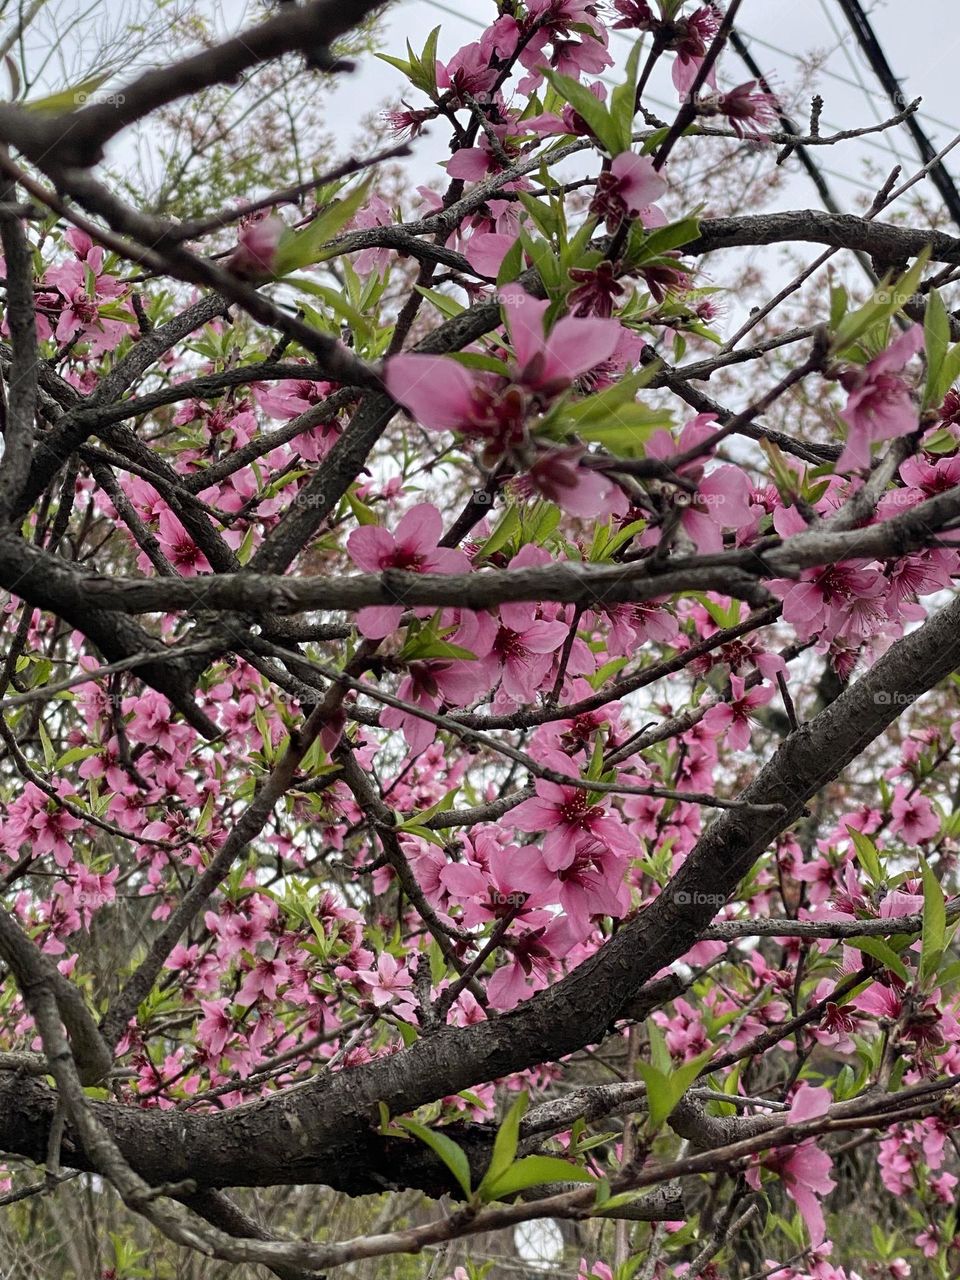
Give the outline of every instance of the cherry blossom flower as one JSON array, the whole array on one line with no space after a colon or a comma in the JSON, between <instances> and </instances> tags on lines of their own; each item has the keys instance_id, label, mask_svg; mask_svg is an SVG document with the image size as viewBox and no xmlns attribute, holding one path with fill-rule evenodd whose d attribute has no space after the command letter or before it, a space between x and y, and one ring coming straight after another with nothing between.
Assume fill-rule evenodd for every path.
<instances>
[{"instance_id":1,"label":"cherry blossom flower","mask_svg":"<svg viewBox=\"0 0 960 1280\"><path fill-rule=\"evenodd\" d=\"M54 334L58 343L66 343L77 338L89 340L91 355L96 356L115 350L135 322L131 312L127 320L101 315L101 305L120 305L113 301L123 295L124 287L121 282L101 273L103 250L97 249L88 253L86 262L75 259L46 270L45 281L57 289L63 300L63 307Z\"/></svg>"},{"instance_id":2,"label":"cherry blossom flower","mask_svg":"<svg viewBox=\"0 0 960 1280\"><path fill-rule=\"evenodd\" d=\"M369 230L384 226L390 226L393 221L393 213L390 207L381 196L374 193L364 207L357 212L351 225L357 230ZM358 274L366 276L374 272L382 273L390 263L391 249L381 246L372 246L361 251L353 260L353 265Z\"/></svg>"},{"instance_id":3,"label":"cherry blossom flower","mask_svg":"<svg viewBox=\"0 0 960 1280\"><path fill-rule=\"evenodd\" d=\"M196 1032L198 1041L210 1055L216 1058L220 1057L234 1033L234 1022L227 1012L230 1003L225 997L213 1000L200 1000L199 1004L204 1016L198 1023Z\"/></svg>"},{"instance_id":4,"label":"cherry blossom flower","mask_svg":"<svg viewBox=\"0 0 960 1280\"><path fill-rule=\"evenodd\" d=\"M704 464L696 460L681 465L678 473L698 484L696 495L684 494L678 498L681 526L700 551L706 553L723 550L723 529L737 529L752 524L754 518L751 508L753 487L740 467L723 464L706 473ZM691 449L707 445L714 432L714 414L699 414L685 425L677 443L669 431L657 431L646 444L647 456L666 461ZM643 545L655 545L659 538L659 531L652 525L642 536Z\"/></svg>"},{"instance_id":5,"label":"cherry blossom flower","mask_svg":"<svg viewBox=\"0 0 960 1280\"><path fill-rule=\"evenodd\" d=\"M841 469L861 469L869 466L871 443L906 434L918 429L918 414L907 385L897 374L922 347L924 338L922 325L913 325L892 342L888 348L862 368L854 367L841 374L841 381L848 393L848 401L840 415L848 425L846 445L837 465Z\"/></svg>"},{"instance_id":6,"label":"cherry blossom flower","mask_svg":"<svg viewBox=\"0 0 960 1280\"><path fill-rule=\"evenodd\" d=\"M732 749L738 751L745 750L750 744L752 714L757 708L768 704L776 693L775 686L761 684L745 691L745 680L732 674L730 678L731 700L717 703L707 711L703 719L705 726L716 735L726 734L726 739Z\"/></svg>"},{"instance_id":7,"label":"cherry blossom flower","mask_svg":"<svg viewBox=\"0 0 960 1280\"><path fill-rule=\"evenodd\" d=\"M763 1163L777 1171L788 1193L795 1202L808 1228L811 1244L815 1248L825 1241L825 1224L820 1198L833 1190L836 1184L830 1176L833 1160L810 1139L802 1142L784 1152L778 1152L765 1158ZM788 1114L788 1122L797 1123L824 1115L831 1104L830 1091L823 1087L816 1087L803 1083L798 1087ZM754 1189L760 1190L759 1168L755 1166L746 1173L747 1180Z\"/></svg>"},{"instance_id":8,"label":"cherry blossom flower","mask_svg":"<svg viewBox=\"0 0 960 1280\"><path fill-rule=\"evenodd\" d=\"M749 136L758 139L766 139L779 120L779 104L776 96L759 87L758 80L751 80L699 103L699 109L703 115L714 111L728 119L736 135L741 138Z\"/></svg>"},{"instance_id":9,"label":"cherry blossom flower","mask_svg":"<svg viewBox=\"0 0 960 1280\"><path fill-rule=\"evenodd\" d=\"M891 829L898 834L907 842L913 844L923 843L939 835L941 824L929 799L917 790L912 792L903 786L897 786L891 806L892 821Z\"/></svg>"},{"instance_id":10,"label":"cherry blossom flower","mask_svg":"<svg viewBox=\"0 0 960 1280\"><path fill-rule=\"evenodd\" d=\"M644 226L662 226L667 220L653 202L666 191L666 182L655 169L651 160L628 150L614 158L609 169L601 172L597 180L596 191L590 210L604 219L609 230L614 231L623 219L629 215L639 219Z\"/></svg>"},{"instance_id":11,"label":"cherry blossom flower","mask_svg":"<svg viewBox=\"0 0 960 1280\"><path fill-rule=\"evenodd\" d=\"M392 1003L397 996L402 996L412 988L413 981L409 972L400 966L394 956L389 951L383 951L378 955L375 969L359 969L355 975L371 988L370 997L378 1008Z\"/></svg>"},{"instance_id":12,"label":"cherry blossom flower","mask_svg":"<svg viewBox=\"0 0 960 1280\"><path fill-rule=\"evenodd\" d=\"M275 274L278 248L286 227L282 220L275 215L269 215L247 223L242 229L238 238L238 245L226 262L226 268L243 279L258 280L268 279Z\"/></svg>"},{"instance_id":13,"label":"cherry blossom flower","mask_svg":"<svg viewBox=\"0 0 960 1280\"><path fill-rule=\"evenodd\" d=\"M544 864L553 873L570 867L579 853L591 853L596 843L613 853L626 858L638 857L641 851L638 839L624 824L619 814L602 804L592 804L587 789L538 778L535 784L536 797L525 801L512 811L509 821L519 830L543 835L542 854ZM560 772L567 772L565 756L550 757L550 763Z\"/></svg>"},{"instance_id":14,"label":"cherry blossom flower","mask_svg":"<svg viewBox=\"0 0 960 1280\"><path fill-rule=\"evenodd\" d=\"M408 672L397 688L397 697L431 712L435 711L445 702L455 706L468 706L489 687L486 682L486 669L480 662L460 661L454 662L431 660L408 663ZM380 713L380 722L384 727L402 730L411 754L418 755L432 742L436 734L436 726L423 718L399 708L384 706Z\"/></svg>"},{"instance_id":15,"label":"cherry blossom flower","mask_svg":"<svg viewBox=\"0 0 960 1280\"><path fill-rule=\"evenodd\" d=\"M609 358L615 349L621 333L620 325L613 320L568 316L558 320L547 335L545 331L545 319L550 303L534 298L523 290L517 288L508 290L503 302L507 328L514 350L516 365L515 381L527 389L549 397L569 387L578 377Z\"/></svg>"},{"instance_id":16,"label":"cherry blossom flower","mask_svg":"<svg viewBox=\"0 0 960 1280\"><path fill-rule=\"evenodd\" d=\"M714 5L708 3L677 23L677 33L670 47L675 51L676 57L672 69L673 82L681 98L690 93L696 80L710 44L719 29L720 17ZM715 66L707 76L707 83L716 89Z\"/></svg>"},{"instance_id":17,"label":"cherry blossom flower","mask_svg":"<svg viewBox=\"0 0 960 1280\"><path fill-rule=\"evenodd\" d=\"M347 543L348 551L359 567L369 572L378 573L391 568L413 573L464 573L470 571L470 564L463 552L438 546L442 531L442 518L436 507L427 502L411 508L399 521L393 534L379 526L367 525L352 531ZM357 628L367 638L380 639L396 629L404 612L403 606L368 606L357 614Z\"/></svg>"},{"instance_id":18,"label":"cherry blossom flower","mask_svg":"<svg viewBox=\"0 0 960 1280\"><path fill-rule=\"evenodd\" d=\"M613 25L614 29L624 29L651 30L657 25L657 20L646 0L614 0L614 7L620 17Z\"/></svg>"}]
</instances>

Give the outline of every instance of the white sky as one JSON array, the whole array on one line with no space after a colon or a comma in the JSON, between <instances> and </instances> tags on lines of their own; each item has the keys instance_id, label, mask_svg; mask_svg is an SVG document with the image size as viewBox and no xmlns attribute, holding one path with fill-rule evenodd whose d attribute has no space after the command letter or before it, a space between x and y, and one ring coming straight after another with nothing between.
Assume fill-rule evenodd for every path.
<instances>
[{"instance_id":1,"label":"white sky","mask_svg":"<svg viewBox=\"0 0 960 1280\"><path fill-rule=\"evenodd\" d=\"M781 91L797 85L800 58L827 55L812 84L825 98L823 129L861 127L893 114L845 24L835 0L745 0L737 26L766 74ZM960 130L960 106L956 90L960 43L959 0L876 0L865 5L879 38L909 98L923 95L921 114L926 131L938 149ZM384 50L402 55L406 38L419 51L432 27L442 23L440 55L447 58L462 44L473 39L496 10L484 0L407 0L396 5L389 18ZM839 202L846 207L868 194L863 164L871 158L885 173L899 158L906 166L918 163L911 140L901 126L893 138L883 135L818 154ZM418 101L397 71L374 58L365 58L357 75L344 79L335 96L336 118L355 118L391 95ZM418 143L417 180L428 171L430 162L444 156L441 129ZM750 77L734 53L727 52L721 70L721 83L733 85ZM798 207L817 204L816 192L806 177L799 177L789 192ZM654 108L664 114L677 103L670 84L662 78L653 89ZM611 49L622 57L630 45L620 33L614 33ZM953 171L960 176L960 147ZM803 127L806 112L800 111L797 122Z\"/></svg>"},{"instance_id":2,"label":"white sky","mask_svg":"<svg viewBox=\"0 0 960 1280\"><path fill-rule=\"evenodd\" d=\"M767 77L793 107L797 125L805 129L810 94L818 90L824 98L823 132L858 127L887 118L893 112L846 26L836 0L744 0L737 25ZM908 98L923 96L920 118L935 147L941 147L960 131L960 108L956 88L960 49L960 0L864 0L864 6ZM901 161L906 176L920 165L914 144L902 125L895 131L813 152L842 208L861 211L894 164ZM493 0L398 0L389 11L381 49L403 56L407 38L419 52L433 26L442 25L440 56L447 59L463 44L474 39L496 13ZM371 55L364 55L355 74L340 77L329 98L329 124L341 139L340 154L365 153L371 146L358 124L379 107L398 104L402 96L416 106L423 101L398 71ZM49 14L83 15L57 51L66 55L92 40L104 41L110 27L155 10L150 0L89 0L85 11L82 0L50 0ZM218 30L226 35L249 24L265 11L259 0L165 0L182 11L215 15ZM412 191L420 182L438 182L436 163L447 155L447 134L442 124L434 124L431 134L416 141L414 156L404 162L410 175L411 213L419 207ZM773 198L776 208L820 207L817 192L795 158L785 166L790 178ZM664 119L671 119L678 103L669 76L670 59L666 59L651 85L649 103ZM750 78L734 51L728 50L721 61L720 84L729 88ZM777 278L785 268L777 263L774 250L750 250L751 260ZM613 32L610 47L621 62L631 45L627 33ZM812 58L818 65L798 98L793 96ZM947 163L960 184L960 146ZM112 157L123 161L124 135L113 144ZM799 255L810 259L818 251L813 247Z\"/></svg>"}]
</instances>

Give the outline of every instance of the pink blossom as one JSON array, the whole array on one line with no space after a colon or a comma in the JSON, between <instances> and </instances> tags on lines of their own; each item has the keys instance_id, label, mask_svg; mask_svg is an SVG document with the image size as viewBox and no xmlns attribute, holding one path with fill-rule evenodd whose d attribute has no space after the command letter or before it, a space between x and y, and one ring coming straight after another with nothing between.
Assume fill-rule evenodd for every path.
<instances>
[{"instance_id":1,"label":"pink blossom","mask_svg":"<svg viewBox=\"0 0 960 1280\"><path fill-rule=\"evenodd\" d=\"M730 676L731 700L717 703L706 712L703 722L710 731L718 736L725 734L730 747L737 751L745 750L750 742L752 713L759 707L768 704L775 695L775 686L760 684L745 692L745 681L740 677L734 675Z\"/></svg>"},{"instance_id":2,"label":"pink blossom","mask_svg":"<svg viewBox=\"0 0 960 1280\"><path fill-rule=\"evenodd\" d=\"M841 375L841 381L849 394L847 404L841 414L848 427L846 445L837 465L841 470L868 468L870 461L870 447L873 442L906 434L918 429L918 414L906 383L896 375L923 346L924 337L922 325L914 325L896 339L886 350L862 368L852 368Z\"/></svg>"},{"instance_id":3,"label":"pink blossom","mask_svg":"<svg viewBox=\"0 0 960 1280\"><path fill-rule=\"evenodd\" d=\"M628 858L639 856L640 846L638 839L623 823L620 815L601 804L591 804L588 790L537 778L535 785L536 797L523 802L511 813L511 822L519 830L543 835L542 852L545 865L552 873L570 867L579 852L590 853L596 843L615 854ZM566 772L566 757L549 757L549 763L560 772Z\"/></svg>"},{"instance_id":4,"label":"pink blossom","mask_svg":"<svg viewBox=\"0 0 960 1280\"><path fill-rule=\"evenodd\" d=\"M649 158L627 150L614 158L609 169L602 172L597 179L596 190L591 206L591 211L604 219L612 232L627 215L638 218L644 226L664 225L666 219L654 203L666 189L666 182L659 174Z\"/></svg>"},{"instance_id":5,"label":"pink blossom","mask_svg":"<svg viewBox=\"0 0 960 1280\"><path fill-rule=\"evenodd\" d=\"M130 330L134 322L132 312L127 320L106 317L100 314L100 304L110 303L124 292L124 287L119 281L99 273L102 260L102 249L97 256L91 255L88 264L77 260L68 261L46 271L45 281L58 290L63 300L63 306L54 336L59 343L66 343L78 337L89 340L91 355L98 356L115 349Z\"/></svg>"},{"instance_id":6,"label":"pink blossom","mask_svg":"<svg viewBox=\"0 0 960 1280\"><path fill-rule=\"evenodd\" d=\"M700 459L679 465L679 473L697 484L696 495L684 494L679 504L681 526L701 552L708 553L723 550L723 529L740 529L753 523L754 515L751 507L753 492L749 477L738 467L724 463L705 474L705 464ZM647 456L666 461L693 448L706 447L715 431L713 414L699 414L684 425L677 443L669 431L657 431L646 444ZM643 545L655 545L659 537L657 529L651 526L642 537Z\"/></svg>"},{"instance_id":7,"label":"pink blossom","mask_svg":"<svg viewBox=\"0 0 960 1280\"><path fill-rule=\"evenodd\" d=\"M778 1152L766 1158L764 1162L776 1170L783 1181L788 1193L797 1205L810 1233L811 1244L815 1248L825 1241L825 1224L820 1198L833 1190L836 1184L830 1176L833 1161L828 1154L820 1150L812 1139L803 1142L785 1152ZM825 1087L814 1087L804 1083L799 1086L788 1114L789 1123L797 1123L824 1115L830 1106L831 1094ZM755 1189L759 1189L759 1169L753 1168L747 1172L747 1179Z\"/></svg>"},{"instance_id":8,"label":"pink blossom","mask_svg":"<svg viewBox=\"0 0 960 1280\"><path fill-rule=\"evenodd\" d=\"M442 533L442 518L436 507L427 502L411 508L399 521L394 534L379 526L367 525L352 531L347 543L348 551L359 567L369 572L378 573L390 568L412 573L445 573L452 574L469 572L470 564L463 552L437 546ZM371 606L361 609L357 616L357 628L366 638L381 639L398 626L404 611L402 606Z\"/></svg>"},{"instance_id":9,"label":"pink blossom","mask_svg":"<svg viewBox=\"0 0 960 1280\"><path fill-rule=\"evenodd\" d=\"M212 1057L219 1058L234 1033L234 1022L227 1012L230 1003L225 997L213 1000L200 1000L199 1004L204 1016L197 1025L196 1035L198 1041Z\"/></svg>"},{"instance_id":10,"label":"pink blossom","mask_svg":"<svg viewBox=\"0 0 960 1280\"><path fill-rule=\"evenodd\" d=\"M412 977L405 968L401 968L394 956L389 951L383 951L377 958L376 969L362 969L357 971L357 977L371 987L371 997L375 1005L379 1008L391 1003L396 996L405 994L412 986Z\"/></svg>"},{"instance_id":11,"label":"pink blossom","mask_svg":"<svg viewBox=\"0 0 960 1280\"><path fill-rule=\"evenodd\" d=\"M549 305L548 301L535 299L518 287L508 291L503 303L507 328L514 350L517 369L515 380L529 390L548 395L555 395L569 387L574 380L611 356L619 341L621 330L618 322L599 318L564 317L555 323L547 335L544 324Z\"/></svg>"},{"instance_id":12,"label":"pink blossom","mask_svg":"<svg viewBox=\"0 0 960 1280\"><path fill-rule=\"evenodd\" d=\"M486 669L481 663L466 661L447 662L431 660L426 662L410 662L407 675L396 690L399 698L431 712L437 711L445 701L452 706L468 706L487 689ZM418 756L436 737L436 726L423 718L399 708L384 706L380 713L380 722L384 727L398 729L404 733L410 753Z\"/></svg>"},{"instance_id":13,"label":"pink blossom","mask_svg":"<svg viewBox=\"0 0 960 1280\"><path fill-rule=\"evenodd\" d=\"M750 80L731 90L726 90L705 104L727 118L738 137L743 138L748 134L755 138L766 139L774 126L778 123L780 107L776 97L760 87L758 80Z\"/></svg>"},{"instance_id":14,"label":"pink blossom","mask_svg":"<svg viewBox=\"0 0 960 1280\"><path fill-rule=\"evenodd\" d=\"M795 629L802 640L823 631L832 636L851 634L864 639L871 631L870 622L886 616L882 600L886 587L882 574L876 569L864 567L858 562L840 562L823 568L804 570L798 580L771 580L769 587L783 600L783 616Z\"/></svg>"},{"instance_id":15,"label":"pink blossom","mask_svg":"<svg viewBox=\"0 0 960 1280\"><path fill-rule=\"evenodd\" d=\"M356 230L366 230L391 225L393 218L392 211L383 198L374 193L365 206L355 215L352 225ZM353 265L358 274L365 276L375 272L383 272L390 262L391 250L381 246L372 246L361 251L353 260Z\"/></svg>"},{"instance_id":16,"label":"pink blossom","mask_svg":"<svg viewBox=\"0 0 960 1280\"><path fill-rule=\"evenodd\" d=\"M916 791L911 794L905 786L897 786L895 790L894 798L891 805L892 820L891 828L907 842L913 844L918 844L934 838L940 831L940 821L933 809L931 802L927 797Z\"/></svg>"},{"instance_id":17,"label":"pink blossom","mask_svg":"<svg viewBox=\"0 0 960 1280\"><path fill-rule=\"evenodd\" d=\"M240 232L237 246L225 264L226 268L241 278L255 280L267 279L275 274L278 246L287 226L275 215L269 215L248 223Z\"/></svg>"},{"instance_id":18,"label":"pink blossom","mask_svg":"<svg viewBox=\"0 0 960 1280\"><path fill-rule=\"evenodd\" d=\"M696 80L708 48L719 28L720 19L714 6L708 4L678 22L678 35L672 46L677 55L672 68L672 78L678 93L683 97L690 93ZM707 75L707 83L716 88L715 67Z\"/></svg>"}]
</instances>

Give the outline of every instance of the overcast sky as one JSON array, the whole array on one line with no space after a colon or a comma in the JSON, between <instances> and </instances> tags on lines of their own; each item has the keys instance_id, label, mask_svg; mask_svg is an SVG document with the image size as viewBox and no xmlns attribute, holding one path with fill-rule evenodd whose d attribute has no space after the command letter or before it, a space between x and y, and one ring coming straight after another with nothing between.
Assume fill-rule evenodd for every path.
<instances>
[{"instance_id":1,"label":"overcast sky","mask_svg":"<svg viewBox=\"0 0 960 1280\"><path fill-rule=\"evenodd\" d=\"M888 118L892 110L845 22L837 0L744 0L736 25L769 80L793 108L798 126L805 128L811 92L819 91L825 100L823 131L861 127ZM864 0L864 6L908 99L923 96L920 120L937 149L960 131L960 103L956 90L960 49L959 0ZM840 207L854 211L863 209L894 164L900 161L907 176L920 165L916 149L904 126L815 153ZM493 0L398 0L388 12L381 50L403 55L407 38L419 52L433 26L442 25L440 56L446 60L463 44L473 40L497 12ZM328 116L342 153L364 153L371 145L357 125L370 112L407 98L413 106L423 101L398 71L371 55L364 55L355 74L340 77L330 98ZM66 34L60 51L82 54L88 42L107 39L109 28L154 11L147 0L93 0L85 9L80 0L50 0L46 14L51 31L35 33L47 51L62 28L62 18L77 17L77 26ZM212 14L224 36L250 23L264 12L257 0L164 0L182 12ZM446 131L437 124L429 136L418 139L408 165L411 213L418 208L413 188L424 182L438 183L436 163L447 155ZM817 191L795 158L788 162L789 181L774 194L778 208L821 207ZM678 103L669 76L670 60L666 58L650 86L649 103L664 119L672 119ZM728 88L750 77L734 52L728 49L721 62L720 83ZM773 249L747 251L757 266L779 278L786 268ZM626 33L612 32L610 49L621 63L632 44ZM121 161L128 142L122 134L112 147L112 158ZM960 180L960 145L947 166ZM607 81L616 84L617 68L612 68ZM810 258L818 251L812 247L801 255ZM47 92L64 86L56 83L45 86Z\"/></svg>"},{"instance_id":2,"label":"overcast sky","mask_svg":"<svg viewBox=\"0 0 960 1280\"><path fill-rule=\"evenodd\" d=\"M887 118L892 112L843 19L837 0L745 0L737 26L766 74L780 90L792 90L798 83L804 59L817 58L823 63L812 84L825 98L824 129L858 127ZM943 145L960 129L960 103L957 92L960 29L958 0L875 0L864 5L895 72L909 97L923 96L922 122L936 147ZM442 23L441 56L447 58L461 45L473 39L495 9L483 0L407 0L396 5L389 19L384 49L401 54L407 37L419 51L432 27ZM906 166L917 165L917 154L902 127L891 137L879 136L822 154L823 164L840 204L847 205L871 191L864 164L871 159L885 172L899 159ZM397 71L369 57L355 76L345 79L336 93L337 117L361 114L390 96L416 98ZM419 142L416 167L426 173L430 163L443 155L443 138L438 136ZM677 105L670 82L662 77L653 87L654 107L666 113ZM720 82L734 85L749 77L735 55L727 52ZM800 177L789 191L797 204L817 204L816 193L808 179ZM622 58L630 43L620 33L613 33L611 50ZM960 175L960 147L954 171Z\"/></svg>"}]
</instances>

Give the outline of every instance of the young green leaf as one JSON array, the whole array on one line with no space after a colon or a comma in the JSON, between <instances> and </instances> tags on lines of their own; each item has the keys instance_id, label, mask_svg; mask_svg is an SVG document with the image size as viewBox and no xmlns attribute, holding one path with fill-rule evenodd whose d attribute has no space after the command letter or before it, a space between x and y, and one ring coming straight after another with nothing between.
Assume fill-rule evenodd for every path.
<instances>
[{"instance_id":1,"label":"young green leaf","mask_svg":"<svg viewBox=\"0 0 960 1280\"><path fill-rule=\"evenodd\" d=\"M922 935L921 942L921 981L925 983L936 975L944 950L946 939L946 915L944 895L938 879L926 861L921 859L924 898Z\"/></svg>"},{"instance_id":2,"label":"young green leaf","mask_svg":"<svg viewBox=\"0 0 960 1280\"><path fill-rule=\"evenodd\" d=\"M486 1177L481 1185L480 1192L485 1202L497 1199L502 1200L530 1187L559 1182L594 1182L594 1176L585 1169L558 1157L542 1156L527 1156L510 1165L496 1181L486 1186Z\"/></svg>"},{"instance_id":3,"label":"young green leaf","mask_svg":"<svg viewBox=\"0 0 960 1280\"><path fill-rule=\"evenodd\" d=\"M447 1167L463 1191L466 1198L470 1199L472 1194L469 1162L466 1154L460 1146L447 1136L438 1130L429 1128L412 1119L402 1118L394 1122L397 1126L405 1129L432 1149Z\"/></svg>"},{"instance_id":4,"label":"young green leaf","mask_svg":"<svg viewBox=\"0 0 960 1280\"><path fill-rule=\"evenodd\" d=\"M528 1096L524 1093L517 1097L497 1131L489 1165L479 1186L479 1194L484 1197L514 1162L519 1141L519 1126L528 1104Z\"/></svg>"},{"instance_id":5,"label":"young green leaf","mask_svg":"<svg viewBox=\"0 0 960 1280\"><path fill-rule=\"evenodd\" d=\"M923 401L923 408L938 407L943 398L938 392L940 377L950 344L950 324L946 309L938 290L933 289L927 300L924 324L927 373Z\"/></svg>"},{"instance_id":6,"label":"young green leaf","mask_svg":"<svg viewBox=\"0 0 960 1280\"><path fill-rule=\"evenodd\" d=\"M868 936L848 939L848 945L877 960L887 969L898 977L905 983L909 982L910 976L906 966L890 945L883 939Z\"/></svg>"},{"instance_id":7,"label":"young green leaf","mask_svg":"<svg viewBox=\"0 0 960 1280\"><path fill-rule=\"evenodd\" d=\"M878 851L874 842L866 835L855 828L847 825L847 831L851 838L859 861L872 885L877 886L883 883L884 879Z\"/></svg>"}]
</instances>

